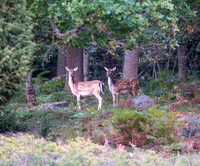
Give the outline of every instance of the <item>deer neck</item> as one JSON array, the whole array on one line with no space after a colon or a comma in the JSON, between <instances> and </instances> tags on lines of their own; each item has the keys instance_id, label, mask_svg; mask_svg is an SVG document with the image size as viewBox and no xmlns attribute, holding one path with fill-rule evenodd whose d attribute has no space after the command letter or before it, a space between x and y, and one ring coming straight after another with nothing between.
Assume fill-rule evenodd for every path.
<instances>
[{"instance_id":1,"label":"deer neck","mask_svg":"<svg viewBox=\"0 0 200 166\"><path fill-rule=\"evenodd\" d=\"M74 84L74 80L72 75L71 77L69 74L69 78L68 82L71 89L73 91Z\"/></svg>"},{"instance_id":2,"label":"deer neck","mask_svg":"<svg viewBox=\"0 0 200 166\"><path fill-rule=\"evenodd\" d=\"M108 81L109 89L112 93L115 87L113 79L109 76L108 77Z\"/></svg>"}]
</instances>

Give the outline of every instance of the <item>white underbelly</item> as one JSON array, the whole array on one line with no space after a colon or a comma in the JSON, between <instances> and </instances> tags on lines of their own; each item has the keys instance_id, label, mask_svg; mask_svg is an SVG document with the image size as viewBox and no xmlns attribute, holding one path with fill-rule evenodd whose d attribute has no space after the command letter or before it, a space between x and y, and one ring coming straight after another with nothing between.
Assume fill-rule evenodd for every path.
<instances>
[{"instance_id":1,"label":"white underbelly","mask_svg":"<svg viewBox=\"0 0 200 166\"><path fill-rule=\"evenodd\" d=\"M82 97L91 96L94 94L90 92L80 92L80 94Z\"/></svg>"}]
</instances>

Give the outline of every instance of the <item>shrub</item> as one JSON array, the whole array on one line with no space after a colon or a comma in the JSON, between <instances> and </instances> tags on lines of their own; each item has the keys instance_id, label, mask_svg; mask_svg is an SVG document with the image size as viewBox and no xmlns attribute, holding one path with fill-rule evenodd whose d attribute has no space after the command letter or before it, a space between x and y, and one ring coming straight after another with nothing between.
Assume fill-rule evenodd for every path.
<instances>
[{"instance_id":1,"label":"shrub","mask_svg":"<svg viewBox=\"0 0 200 166\"><path fill-rule=\"evenodd\" d=\"M128 145L129 145L129 142L136 144L137 148L143 146L149 142L153 142L157 144L165 144L173 142L176 140L177 142L179 141L177 136L176 129L178 126L179 128L181 124L178 120L179 116L179 114L175 112L168 112L167 110L163 110L157 109L158 105L156 105L151 107L147 110L144 110L141 112L137 110L131 110L127 108L120 109L120 108L116 109L112 109L113 114L115 114L106 122L108 123L112 123L114 130L110 131L112 139L111 138L112 144L121 143Z\"/></svg>"},{"instance_id":2,"label":"shrub","mask_svg":"<svg viewBox=\"0 0 200 166\"><path fill-rule=\"evenodd\" d=\"M178 83L178 79L176 79L172 76L171 75L171 71L169 71L165 69L164 69L157 73L159 78L155 79L147 74L148 82L147 86L143 89L143 90L145 94L156 96L158 99L160 96L161 100L159 101L161 105L162 103L160 102L168 102L166 101L172 99L176 96L174 95L176 94L170 93L170 90L173 90L175 85Z\"/></svg>"},{"instance_id":3,"label":"shrub","mask_svg":"<svg viewBox=\"0 0 200 166\"><path fill-rule=\"evenodd\" d=\"M0 105L5 104L14 94L20 87L21 84L27 74L29 67L28 67L32 62L34 57L33 53L35 45L32 41L33 37L32 28L33 30L33 25L31 21L31 15L26 9L26 0L18 0L17 2L14 0L6 1L8 0L0 1L1 10L0 11L1 18L0 21L0 61Z\"/></svg>"},{"instance_id":4,"label":"shrub","mask_svg":"<svg viewBox=\"0 0 200 166\"><path fill-rule=\"evenodd\" d=\"M37 95L44 94L50 94L54 92L58 92L63 91L65 83L65 81L59 77L56 77L50 80L44 79L42 76L42 74L44 74L47 72L43 72L39 74L36 76L37 77L33 79L33 83L35 90L37 94Z\"/></svg>"},{"instance_id":5,"label":"shrub","mask_svg":"<svg viewBox=\"0 0 200 166\"><path fill-rule=\"evenodd\" d=\"M19 121L19 118L17 116L16 110L13 110L13 107L6 107L6 109L1 109L0 114L0 132L8 132L13 131L11 132L21 131L25 131L25 130L27 126L25 125L24 125L22 121Z\"/></svg>"}]
</instances>

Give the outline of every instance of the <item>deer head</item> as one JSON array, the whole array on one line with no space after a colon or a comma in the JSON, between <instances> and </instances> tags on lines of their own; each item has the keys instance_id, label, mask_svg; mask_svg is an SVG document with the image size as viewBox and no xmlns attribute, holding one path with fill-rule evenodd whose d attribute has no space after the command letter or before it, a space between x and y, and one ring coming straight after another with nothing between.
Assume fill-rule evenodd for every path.
<instances>
[{"instance_id":1,"label":"deer head","mask_svg":"<svg viewBox=\"0 0 200 166\"><path fill-rule=\"evenodd\" d=\"M105 67L104 68L107 72L106 76L109 77L112 73L112 72L116 70L116 67L112 68L114 69L109 69Z\"/></svg>"},{"instance_id":2,"label":"deer head","mask_svg":"<svg viewBox=\"0 0 200 166\"><path fill-rule=\"evenodd\" d=\"M73 69L69 69L66 65L65 69L69 72L69 76L72 76L73 78L74 71L77 71L78 67L77 67Z\"/></svg>"}]
</instances>

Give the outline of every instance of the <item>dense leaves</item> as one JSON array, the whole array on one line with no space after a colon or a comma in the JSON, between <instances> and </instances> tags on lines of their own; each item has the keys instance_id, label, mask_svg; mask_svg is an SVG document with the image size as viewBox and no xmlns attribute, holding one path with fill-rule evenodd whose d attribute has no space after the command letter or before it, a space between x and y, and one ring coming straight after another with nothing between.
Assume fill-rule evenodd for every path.
<instances>
[{"instance_id":1,"label":"dense leaves","mask_svg":"<svg viewBox=\"0 0 200 166\"><path fill-rule=\"evenodd\" d=\"M176 53L176 49L181 45L191 40L191 50L199 50L199 17L199 13L198 8L200 4L198 0L194 1L178 0L151 1L151 0L140 1L130 0L113 0L109 1L105 0L94 0L90 1L84 0L71 0L67 1L63 0L52 1L48 0L38 0L33 2L28 0L28 3L35 15L34 21L38 23L38 28L42 31L36 36L53 36L54 41L61 38L60 42L66 44L70 47L76 48L83 47L88 52L93 52L97 48L103 49L107 51L112 50L112 54L119 54L115 52L119 48L135 48L141 52L140 58L151 62L159 61L165 59L173 58ZM50 23L54 22L51 27L52 28L46 26Z\"/></svg>"},{"instance_id":2,"label":"dense leaves","mask_svg":"<svg viewBox=\"0 0 200 166\"><path fill-rule=\"evenodd\" d=\"M149 47L153 46L156 43L168 42L169 40L166 41L168 32L172 33L172 29L175 24L177 17L175 14L174 6L172 2L167 0L163 1L152 1L148 0L140 2L137 2L133 0L129 1L124 0L120 1L113 0L111 1L103 0L99 1L97 0L89 1L79 0L63 1L65 0L53 1L39 0L34 2L34 11L38 19L42 17L45 21L48 18L53 18L53 20L56 25L63 34L63 41L71 47L77 48L81 46L88 46L88 44L94 47L101 47L108 44L111 48L122 47L130 48L137 47L140 49L145 50ZM150 45L145 43L151 39ZM157 31L160 33L152 34ZM60 36L55 30L54 32Z\"/></svg>"},{"instance_id":3,"label":"dense leaves","mask_svg":"<svg viewBox=\"0 0 200 166\"><path fill-rule=\"evenodd\" d=\"M0 2L1 11L0 9L0 39L1 37L0 44L0 105L6 102L15 92L20 86L20 84L23 80L24 76L26 76L28 69L29 71L28 65L30 65L34 57L33 52L35 45L32 41L33 35L31 31L33 27L32 25L30 12L26 11L26 5L25 0L4 0Z\"/></svg>"}]
</instances>

